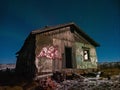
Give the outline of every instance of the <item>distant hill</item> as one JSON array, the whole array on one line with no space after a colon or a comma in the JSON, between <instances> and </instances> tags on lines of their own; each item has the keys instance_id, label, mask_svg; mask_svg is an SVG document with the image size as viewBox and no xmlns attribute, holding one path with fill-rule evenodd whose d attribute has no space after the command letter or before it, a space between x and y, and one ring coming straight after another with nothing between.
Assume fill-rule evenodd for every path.
<instances>
[{"instance_id":1,"label":"distant hill","mask_svg":"<svg viewBox=\"0 0 120 90\"><path fill-rule=\"evenodd\" d=\"M119 68L120 70L120 62L99 62L98 64L98 68L102 69L113 68ZM9 69L15 69L16 64L10 63L12 64L0 64L0 70L4 70L8 68Z\"/></svg>"},{"instance_id":2,"label":"distant hill","mask_svg":"<svg viewBox=\"0 0 120 90\"><path fill-rule=\"evenodd\" d=\"M7 68L10 69L15 69L15 66L17 65L13 64L0 64L0 70L6 70Z\"/></svg>"},{"instance_id":3,"label":"distant hill","mask_svg":"<svg viewBox=\"0 0 120 90\"><path fill-rule=\"evenodd\" d=\"M98 63L98 67L101 69L114 68L119 68L120 70L120 62L101 62L103 63Z\"/></svg>"}]
</instances>

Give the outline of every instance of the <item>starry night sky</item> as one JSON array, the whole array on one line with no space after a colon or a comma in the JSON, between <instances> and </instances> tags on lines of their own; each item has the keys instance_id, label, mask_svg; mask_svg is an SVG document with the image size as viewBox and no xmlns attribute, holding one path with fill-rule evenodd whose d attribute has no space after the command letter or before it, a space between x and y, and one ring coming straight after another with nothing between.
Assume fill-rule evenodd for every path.
<instances>
[{"instance_id":1,"label":"starry night sky","mask_svg":"<svg viewBox=\"0 0 120 90\"><path fill-rule=\"evenodd\" d=\"M62 24L70 22L74 22L75 23L91 37L101 45L101 46L97 48L97 53L99 62L120 61L120 0L0 0L0 63L15 63L16 61L16 57L15 53L21 48L26 38L31 31L36 29L41 28L47 25L53 25Z\"/></svg>"}]
</instances>

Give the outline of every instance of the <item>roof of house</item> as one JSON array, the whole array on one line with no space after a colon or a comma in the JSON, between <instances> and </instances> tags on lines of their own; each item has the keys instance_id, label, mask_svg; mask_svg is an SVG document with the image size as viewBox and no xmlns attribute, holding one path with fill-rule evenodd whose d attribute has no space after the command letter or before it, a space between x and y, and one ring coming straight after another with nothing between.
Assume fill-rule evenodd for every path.
<instances>
[{"instance_id":1,"label":"roof of house","mask_svg":"<svg viewBox=\"0 0 120 90\"><path fill-rule=\"evenodd\" d=\"M73 29L77 31L76 32L88 41L88 42L97 47L97 46L101 46L99 44L90 37L82 30L74 23L72 21L71 23L63 24L58 25L49 27L50 26L47 26L43 28L36 30L32 31L26 39L27 40L31 35L35 36L34 35L42 33L56 30L62 28L66 27L70 27L75 28ZM16 54L19 54L23 49L24 44L22 47ZM25 40L24 45L26 42Z\"/></svg>"},{"instance_id":2,"label":"roof of house","mask_svg":"<svg viewBox=\"0 0 120 90\"><path fill-rule=\"evenodd\" d=\"M72 21L71 23L63 24L58 25L49 27L50 26L45 26L44 28L32 31L31 34L38 34L42 33L56 30L62 28L70 26L71 27L76 28L74 30L78 31L76 32L78 33L83 37L89 42L93 45L96 46L101 46L99 44L90 37L82 30L74 23Z\"/></svg>"}]
</instances>

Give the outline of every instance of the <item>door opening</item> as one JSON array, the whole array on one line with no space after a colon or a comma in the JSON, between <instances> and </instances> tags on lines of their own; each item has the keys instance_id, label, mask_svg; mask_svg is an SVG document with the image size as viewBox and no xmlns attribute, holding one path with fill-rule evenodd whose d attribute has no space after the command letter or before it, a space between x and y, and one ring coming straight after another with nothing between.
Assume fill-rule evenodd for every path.
<instances>
[{"instance_id":1,"label":"door opening","mask_svg":"<svg viewBox=\"0 0 120 90\"><path fill-rule=\"evenodd\" d=\"M65 57L66 63L65 61L66 65L65 63L66 67L67 68L72 68L72 48L68 47L65 47Z\"/></svg>"}]
</instances>

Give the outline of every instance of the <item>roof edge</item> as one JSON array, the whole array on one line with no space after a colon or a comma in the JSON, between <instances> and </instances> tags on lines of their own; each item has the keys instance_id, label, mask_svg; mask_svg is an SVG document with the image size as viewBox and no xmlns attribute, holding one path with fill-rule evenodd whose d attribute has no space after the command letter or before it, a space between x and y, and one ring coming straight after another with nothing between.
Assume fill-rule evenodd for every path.
<instances>
[{"instance_id":1,"label":"roof edge","mask_svg":"<svg viewBox=\"0 0 120 90\"><path fill-rule=\"evenodd\" d=\"M73 22L69 22L71 23L61 24L54 26L49 26L51 27L48 26L41 29L38 29L31 32L31 34L38 34L50 31L54 30L65 27L70 26L74 27L75 29L76 27L76 31L86 39L93 45L96 47L100 46L100 44L95 41L88 35L78 26Z\"/></svg>"}]
</instances>

